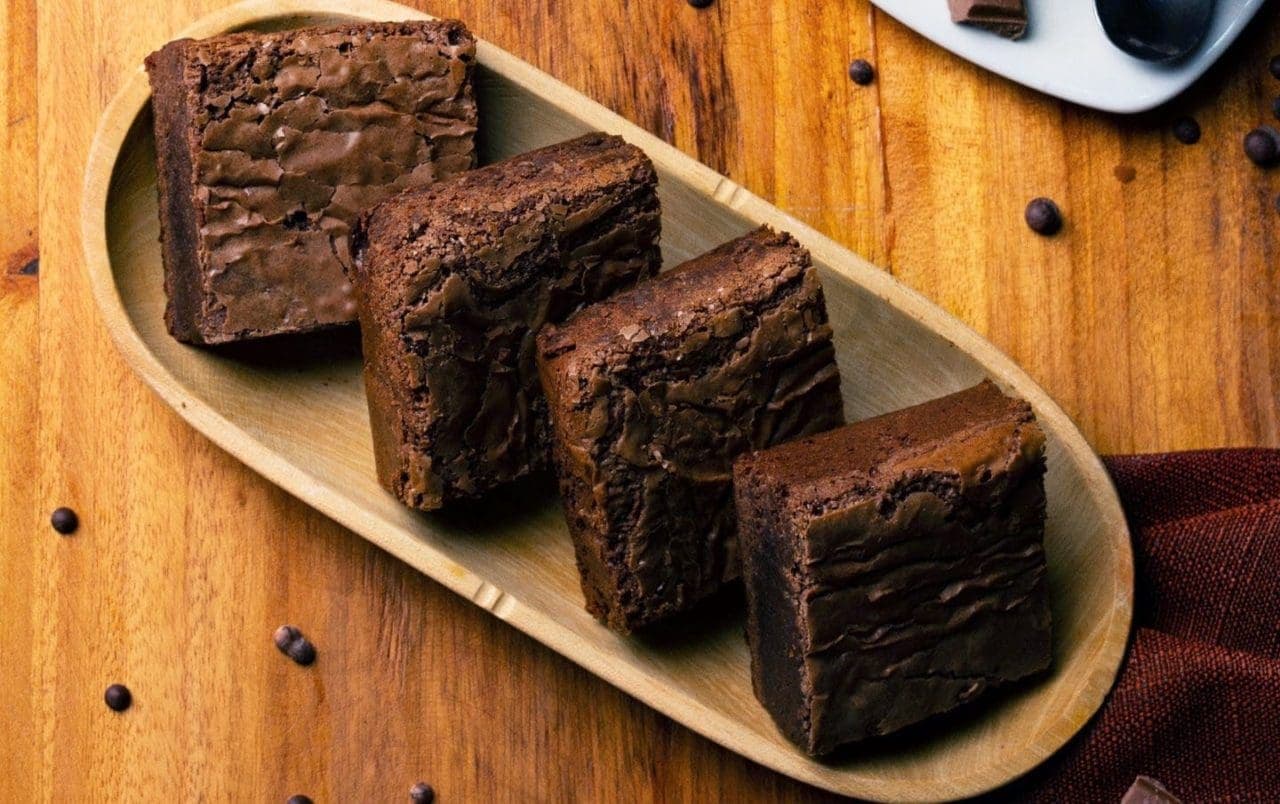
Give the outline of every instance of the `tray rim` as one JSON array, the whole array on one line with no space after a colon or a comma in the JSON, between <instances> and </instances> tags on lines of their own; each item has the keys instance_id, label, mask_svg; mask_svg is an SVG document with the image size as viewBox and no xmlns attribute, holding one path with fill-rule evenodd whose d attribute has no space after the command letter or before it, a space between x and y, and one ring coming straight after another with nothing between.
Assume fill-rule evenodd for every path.
<instances>
[{"instance_id":1,"label":"tray rim","mask_svg":"<svg viewBox=\"0 0 1280 804\"><path fill-rule=\"evenodd\" d=\"M871 779L811 760L797 750L778 750L772 742L736 727L736 721L666 687L642 671L614 661L612 654L491 584L428 543L412 539L357 506L347 504L308 472L283 458L184 389L147 346L133 326L114 279L107 233L107 202L117 160L136 119L150 99L150 86L142 65L123 77L120 88L103 112L87 155L79 214L85 268L102 322L131 369L188 423L251 469L317 510L607 682L712 741L770 769L831 792L883 801L928 801L938 799L939 785L928 781ZM1048 733L1048 741L1029 746L1011 766L992 764L948 780L946 794L958 798L986 793L1030 771L1063 746L1098 710L1114 683L1125 651L1132 620L1133 560L1128 525L1109 475L1074 423L1034 380L998 349L958 319L854 253L669 144L556 79L495 46L478 39L477 61L535 94L552 99L597 129L619 134L648 153L655 163L669 165L708 199L727 206L754 221L790 231L834 271L965 352L1003 387L1012 387L1031 404L1040 420L1051 422L1062 448L1081 466L1085 484L1100 506L1101 521L1112 536L1103 540L1115 552L1116 588L1096 657L1070 698L1070 716ZM430 14L387 0L243 0L197 19L175 37L200 38L261 23L317 14L358 19L432 19Z\"/></svg>"}]
</instances>

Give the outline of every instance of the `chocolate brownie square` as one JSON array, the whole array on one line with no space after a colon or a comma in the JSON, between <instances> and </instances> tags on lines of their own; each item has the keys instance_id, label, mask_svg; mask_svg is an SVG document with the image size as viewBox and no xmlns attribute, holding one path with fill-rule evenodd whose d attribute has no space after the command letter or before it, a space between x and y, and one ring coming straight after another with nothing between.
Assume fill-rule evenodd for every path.
<instances>
[{"instance_id":1,"label":"chocolate brownie square","mask_svg":"<svg viewBox=\"0 0 1280 804\"><path fill-rule=\"evenodd\" d=\"M190 343L215 344L286 333L300 333L354 321L356 313L348 281L350 225L365 209L403 189L426 184L473 167L477 112L471 83L476 42L461 22L451 21L363 23L269 33L235 33L208 39L173 41L145 60L152 87L168 329L175 338Z\"/></svg>"},{"instance_id":2,"label":"chocolate brownie square","mask_svg":"<svg viewBox=\"0 0 1280 804\"><path fill-rule=\"evenodd\" d=\"M588 609L611 628L626 633L688 609L739 575L731 478L731 464L736 455L843 423L839 379L821 286L808 254L791 236L762 228L580 313L563 325L545 330L539 340L540 369L551 412L556 466Z\"/></svg>"},{"instance_id":3,"label":"chocolate brownie square","mask_svg":"<svg viewBox=\"0 0 1280 804\"><path fill-rule=\"evenodd\" d=\"M1045 581L1044 438L1027 403L1007 397L988 381L960 393L738 459L734 469L755 692L783 732L808 752L820 756L844 744L885 734L970 702L989 688L1043 671L1051 662L1050 616Z\"/></svg>"},{"instance_id":4,"label":"chocolate brownie square","mask_svg":"<svg viewBox=\"0 0 1280 804\"><path fill-rule=\"evenodd\" d=\"M547 415L535 365L535 334L545 323L560 321L584 305L609 295L660 269L660 212L655 169L643 152L616 137L592 134L512 158L394 198L372 210L358 225L353 280L360 306L367 389L378 473L381 483L409 506L430 511L455 500L473 498L544 467L549 453Z\"/></svg>"},{"instance_id":5,"label":"chocolate brownie square","mask_svg":"<svg viewBox=\"0 0 1280 804\"><path fill-rule=\"evenodd\" d=\"M967 24L986 29L1006 38L1017 40L1025 37L1028 27L1028 17L1024 0L948 0L952 21L959 24Z\"/></svg>"}]
</instances>

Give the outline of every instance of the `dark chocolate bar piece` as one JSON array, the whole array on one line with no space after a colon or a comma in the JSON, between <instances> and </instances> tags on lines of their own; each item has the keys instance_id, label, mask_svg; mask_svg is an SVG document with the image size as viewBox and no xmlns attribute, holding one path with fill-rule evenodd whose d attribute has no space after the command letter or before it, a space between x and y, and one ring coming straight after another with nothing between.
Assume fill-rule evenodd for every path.
<instances>
[{"instance_id":1,"label":"dark chocolate bar piece","mask_svg":"<svg viewBox=\"0 0 1280 804\"><path fill-rule=\"evenodd\" d=\"M1026 402L1004 396L988 381L960 393L738 459L734 474L748 609L748 631L755 693L785 734L812 755L825 755L840 746L891 732L972 701L988 688L1043 671L1051 662L1050 625L1043 543L1045 515L1043 437Z\"/></svg>"},{"instance_id":2,"label":"dark chocolate bar piece","mask_svg":"<svg viewBox=\"0 0 1280 804\"><path fill-rule=\"evenodd\" d=\"M656 171L643 152L616 137L592 134L515 157L391 199L363 217L355 234L356 266L352 274L360 309L367 388L378 476L383 485L411 507L430 511L455 500L474 498L547 465L549 446L547 415L535 364L535 334L545 323L561 321L582 306L605 297L660 269L660 218Z\"/></svg>"},{"instance_id":3,"label":"dark chocolate bar piece","mask_svg":"<svg viewBox=\"0 0 1280 804\"><path fill-rule=\"evenodd\" d=\"M580 313L565 324L545 330L539 340L540 368L553 422L554 455L588 609L611 628L626 633L685 611L739 575L730 466L737 455L842 424L843 418L838 372L820 282L809 255L791 236L762 228Z\"/></svg>"},{"instance_id":4,"label":"dark chocolate bar piece","mask_svg":"<svg viewBox=\"0 0 1280 804\"><path fill-rule=\"evenodd\" d=\"M961 24L969 24L989 30L1001 36L1015 40L1022 38L1026 34L1028 27L1028 18L1024 0L949 0L952 21Z\"/></svg>"},{"instance_id":5,"label":"dark chocolate bar piece","mask_svg":"<svg viewBox=\"0 0 1280 804\"><path fill-rule=\"evenodd\" d=\"M173 41L145 60L152 87L168 329L175 338L190 343L216 344L278 334L305 332L353 321L357 313L347 277L350 227L365 209L406 188L423 185L473 167L477 113L471 82L476 42L460 21L346 24L271 33L235 33L208 39Z\"/></svg>"}]
</instances>

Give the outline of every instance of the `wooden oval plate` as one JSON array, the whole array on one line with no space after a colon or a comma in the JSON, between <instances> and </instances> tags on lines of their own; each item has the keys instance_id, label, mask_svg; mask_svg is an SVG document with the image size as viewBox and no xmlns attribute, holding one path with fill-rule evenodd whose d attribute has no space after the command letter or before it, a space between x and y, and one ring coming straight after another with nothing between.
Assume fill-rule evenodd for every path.
<instances>
[{"instance_id":1,"label":"wooden oval plate","mask_svg":"<svg viewBox=\"0 0 1280 804\"><path fill-rule=\"evenodd\" d=\"M584 610L571 545L558 505L535 493L510 495L484 512L420 515L404 508L377 485L358 356L352 348L284 354L276 347L217 352L180 345L165 332L148 81L140 65L102 119L87 165L82 204L82 229L87 269L107 328L133 369L194 427L273 482L496 616L689 728L768 767L822 788L867 799L910 801L970 796L1003 784L1034 767L1066 742L1097 709L1115 678L1132 618L1132 557L1125 520L1103 465L1070 420L1029 377L990 344L928 301L832 241L639 128L505 52L482 42L477 50L483 161L491 161L593 130L615 132L648 152L660 172L665 263L673 265L763 223L791 232L810 249L822 275L835 334L848 414L855 420L958 390L986 376L1031 402L1048 437L1048 564L1055 632L1055 670L1049 678L989 700L932 732L858 751L832 764L814 762L784 739L752 694L740 611L732 602L663 639L622 639L597 624ZM357 18L393 20L426 16L384 0L250 0L202 19L184 33L197 38L243 28L279 29Z\"/></svg>"}]
</instances>

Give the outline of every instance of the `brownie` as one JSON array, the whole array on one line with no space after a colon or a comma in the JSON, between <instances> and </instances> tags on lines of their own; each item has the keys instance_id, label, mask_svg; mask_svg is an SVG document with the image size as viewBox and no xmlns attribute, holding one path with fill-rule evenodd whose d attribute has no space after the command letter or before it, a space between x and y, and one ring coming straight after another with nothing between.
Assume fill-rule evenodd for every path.
<instances>
[{"instance_id":1,"label":"brownie","mask_svg":"<svg viewBox=\"0 0 1280 804\"><path fill-rule=\"evenodd\" d=\"M660 213L655 169L643 152L616 137L594 133L506 160L421 189L409 191L375 208L357 224L353 278L362 322L366 381L379 481L408 505L425 511L477 496L547 465L549 450L546 404L537 379L534 333L545 323L563 320L584 304L601 299L660 269Z\"/></svg>"},{"instance_id":2,"label":"brownie","mask_svg":"<svg viewBox=\"0 0 1280 804\"><path fill-rule=\"evenodd\" d=\"M821 286L809 255L791 236L761 228L578 314L563 326L547 328L539 339L540 369L551 412L555 462L588 610L612 629L626 633L684 611L739 575L731 478L732 459L740 454L843 423L839 378Z\"/></svg>"},{"instance_id":3,"label":"brownie","mask_svg":"<svg viewBox=\"0 0 1280 804\"><path fill-rule=\"evenodd\" d=\"M1044 438L1027 403L1007 397L988 381L962 392L738 459L733 470L742 546L754 691L782 731L810 754L821 756L844 744L886 734L969 702L991 687L1041 672L1051 664L1051 639L1044 550Z\"/></svg>"},{"instance_id":4,"label":"brownie","mask_svg":"<svg viewBox=\"0 0 1280 804\"><path fill-rule=\"evenodd\" d=\"M455 20L347 25L269 33L237 33L206 39L173 41L145 60L152 87L167 325L171 335L184 342L215 344L286 333L299 333L354 321L356 312L348 280L350 227L361 211L403 189L426 184L473 167L477 112L471 84L476 41L462 23Z\"/></svg>"},{"instance_id":5,"label":"brownie","mask_svg":"<svg viewBox=\"0 0 1280 804\"><path fill-rule=\"evenodd\" d=\"M1010 39L1020 39L1025 36L1028 28L1028 17L1024 0L948 0L952 21L961 24L967 24L983 28Z\"/></svg>"}]
</instances>

